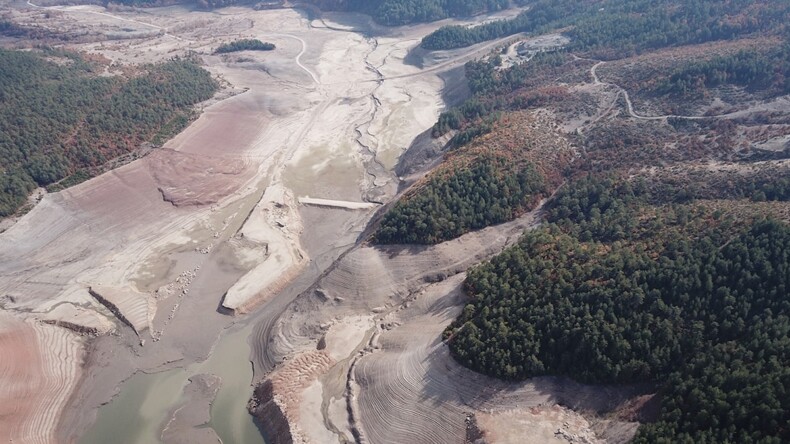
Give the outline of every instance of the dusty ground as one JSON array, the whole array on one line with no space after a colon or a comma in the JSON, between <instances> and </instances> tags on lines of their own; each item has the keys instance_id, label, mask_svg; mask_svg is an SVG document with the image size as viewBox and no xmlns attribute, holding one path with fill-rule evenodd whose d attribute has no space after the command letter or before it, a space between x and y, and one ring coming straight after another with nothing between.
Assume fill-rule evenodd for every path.
<instances>
[{"instance_id":1,"label":"dusty ground","mask_svg":"<svg viewBox=\"0 0 790 444\"><path fill-rule=\"evenodd\" d=\"M270 329L259 328L255 335L262 346L255 362L261 385L272 389L256 401L278 400L287 394L289 401L278 403L279 411L268 409L256 410L260 416L285 416L290 428L279 429L274 442L304 438L306 429L314 436L306 442L354 441L382 443L413 442L417 443L464 442L467 437L469 416L480 415L478 427L488 442L524 442L526 435L538 442L616 442L634 434L637 423L618 422L616 437L596 430L581 412L595 417L613 409L640 391L637 387L592 387L557 378L536 378L516 385L481 376L456 364L441 339L442 330L459 314L464 302L460 288L466 268L497 253L538 221L538 211L506 224L488 228L433 247L359 247L342 257L312 290L302 293ZM311 375L304 383L283 389L278 383L284 371L297 372L301 365ZM333 358L318 368L304 359L317 349ZM506 434L493 432L513 419L520 423ZM263 370L274 366L275 370L267 376Z\"/></svg>"},{"instance_id":2,"label":"dusty ground","mask_svg":"<svg viewBox=\"0 0 790 444\"><path fill-rule=\"evenodd\" d=\"M391 170L412 139L432 126L443 105L441 74L488 50L489 44L445 56L441 61L421 69L403 62L423 36L442 23L393 30L374 39L341 29L367 27L367 20L356 16L333 16L312 23L296 10L254 11L240 7L200 13L177 7L140 10L109 10L96 6L71 6L46 8L18 2L3 7L10 20L66 38L65 48L99 54L109 59L106 75L113 75L125 65L154 62L195 50L210 69L227 87L221 98L204 104L202 115L190 127L150 155L63 192L45 195L35 208L0 235L0 293L3 302L3 356L16 355L21 344L37 339L39 348L28 348L19 360L2 368L3 387L17 387L19 379L33 378L22 392L2 393L2 402L25 400L1 419L14 426L0 427L14 441L70 442L75 440L91 425L98 407L109 399L136 370L156 371L206 359L224 327L240 319L228 316L258 309L263 324L323 272L354 242L377 207L394 196L399 182ZM330 332L328 353L332 360L341 360L358 345L356 331L367 322L345 320ZM246 52L220 56L210 54L218 44L246 36L274 42L278 50L266 53ZM321 385L307 381L311 407L321 406ZM299 417L318 419L313 408ZM184 399L189 399L194 389L185 388Z\"/></svg>"}]
</instances>

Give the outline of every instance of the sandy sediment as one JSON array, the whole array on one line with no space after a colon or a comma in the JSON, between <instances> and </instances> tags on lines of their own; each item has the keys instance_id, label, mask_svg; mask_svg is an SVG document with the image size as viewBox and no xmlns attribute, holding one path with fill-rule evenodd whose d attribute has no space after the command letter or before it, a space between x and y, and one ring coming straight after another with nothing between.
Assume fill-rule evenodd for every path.
<instances>
[{"instance_id":1,"label":"sandy sediment","mask_svg":"<svg viewBox=\"0 0 790 444\"><path fill-rule=\"evenodd\" d=\"M605 442L596 436L589 421L577 413L567 408L556 405L508 410L495 413L480 412L475 414L478 428L486 442L508 444L564 444L568 443L595 444Z\"/></svg>"},{"instance_id":2,"label":"sandy sediment","mask_svg":"<svg viewBox=\"0 0 790 444\"><path fill-rule=\"evenodd\" d=\"M250 412L264 425L270 440L274 443L300 443L313 442L308 436L316 432L312 430L314 423L307 424L307 428L301 426L301 408L306 390L316 381L317 377L326 371L334 362L326 351L315 350L302 353L285 362L281 368L269 375L265 382L257 386L252 400L250 404Z\"/></svg>"},{"instance_id":3,"label":"sandy sediment","mask_svg":"<svg viewBox=\"0 0 790 444\"><path fill-rule=\"evenodd\" d=\"M306 205L312 205L322 207L356 210L376 208L379 204L364 202L355 202L335 200L304 197L299 197L299 203Z\"/></svg>"},{"instance_id":4,"label":"sandy sediment","mask_svg":"<svg viewBox=\"0 0 790 444\"><path fill-rule=\"evenodd\" d=\"M0 438L4 442L9 442L14 439L30 438L28 434L28 424L31 420L34 412L36 389L36 380L41 369L40 356L36 346L37 341L35 331L30 325L7 314L0 313L0 356L4 356L0 363L0 428Z\"/></svg>"},{"instance_id":5,"label":"sandy sediment","mask_svg":"<svg viewBox=\"0 0 790 444\"><path fill-rule=\"evenodd\" d=\"M237 236L259 247L261 261L229 289L222 301L222 306L238 314L247 312L281 290L302 270L307 260L307 255L302 251L299 240L302 230L301 220L297 212L292 194L278 184L273 184L266 189L261 200L256 206L239 232Z\"/></svg>"},{"instance_id":6,"label":"sandy sediment","mask_svg":"<svg viewBox=\"0 0 790 444\"><path fill-rule=\"evenodd\" d=\"M82 362L83 344L80 336L60 327L32 321L22 321L0 311L0 366L0 438L3 442L42 443L56 442L56 427L60 416L79 376Z\"/></svg>"},{"instance_id":7,"label":"sandy sediment","mask_svg":"<svg viewBox=\"0 0 790 444\"><path fill-rule=\"evenodd\" d=\"M251 177L250 170L243 160L213 155L186 153L175 151L171 149L161 149L155 151L144 160L149 163L152 173L164 200L176 206L193 205L206 205L216 203L222 198L232 193ZM191 179L185 182L185 178Z\"/></svg>"},{"instance_id":8,"label":"sandy sediment","mask_svg":"<svg viewBox=\"0 0 790 444\"><path fill-rule=\"evenodd\" d=\"M211 418L210 408L222 383L221 379L214 375L201 374L190 377L188 385L183 390L183 403L173 411L170 418L161 435L162 442L168 444L222 443L222 442L212 428L206 426Z\"/></svg>"},{"instance_id":9,"label":"sandy sediment","mask_svg":"<svg viewBox=\"0 0 790 444\"><path fill-rule=\"evenodd\" d=\"M98 312L92 309L86 309L81 306L68 303L58 304L54 309L40 316L43 322L60 326L81 333L92 335L97 335L106 334L114 330L115 327L112 321Z\"/></svg>"}]
</instances>

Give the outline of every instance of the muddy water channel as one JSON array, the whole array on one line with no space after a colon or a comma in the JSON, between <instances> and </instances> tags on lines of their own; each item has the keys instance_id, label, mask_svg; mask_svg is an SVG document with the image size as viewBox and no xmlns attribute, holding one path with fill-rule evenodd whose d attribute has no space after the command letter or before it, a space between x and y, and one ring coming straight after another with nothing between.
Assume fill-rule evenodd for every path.
<instances>
[{"instance_id":1,"label":"muddy water channel","mask_svg":"<svg viewBox=\"0 0 790 444\"><path fill-rule=\"evenodd\" d=\"M173 410L177 408L184 388L189 382L189 378L199 374L212 374L221 378L222 384L211 407L211 421L206 425L214 429L223 443L264 444L264 439L247 411L246 404L251 392L252 368L249 362L249 347L247 340L252 329L252 324L231 327L222 334L209 359L189 366L152 374L138 372L123 385L120 394L99 410L96 423L79 442L83 444L147 444L161 442L160 433L170 419Z\"/></svg>"}]
</instances>

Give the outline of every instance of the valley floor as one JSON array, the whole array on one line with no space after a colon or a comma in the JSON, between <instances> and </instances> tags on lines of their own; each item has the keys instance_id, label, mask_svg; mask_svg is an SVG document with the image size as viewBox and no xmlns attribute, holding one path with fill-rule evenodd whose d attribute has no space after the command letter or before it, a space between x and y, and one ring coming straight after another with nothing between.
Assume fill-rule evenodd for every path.
<instances>
[{"instance_id":1,"label":"valley floor","mask_svg":"<svg viewBox=\"0 0 790 444\"><path fill-rule=\"evenodd\" d=\"M352 439L355 433L375 437L388 435L387 425L404 428L420 411L397 417L383 398L429 407L449 395L454 399L428 419L448 424L444 441L463 437L468 409L517 408L554 404L554 394L536 395L536 390L553 390L554 380L523 387L525 403L495 400L492 393L508 386L482 380L460 395L452 385L427 381L427 368L460 370L436 338L457 308L458 272L500 249L533 221L531 217L434 250L401 253L354 245L377 208L397 195L399 181L392 168L417 136L429 130L452 94L464 94L456 85L463 63L490 50L491 43L467 50L435 54L421 69L404 62L423 36L443 23L393 29L373 39L355 31L373 27L363 16L335 15L312 21L297 10L255 11L238 7L203 13L176 7L139 10L108 10L95 6L42 6L28 2L6 10L13 22L73 37L64 47L104 59L106 76L123 65L156 62L195 51L225 87L216 99L203 104L201 117L179 135L147 156L64 191L45 195L33 209L0 235L1 356L15 356L2 364L2 405L18 405L0 418L0 439L16 442L182 442L182 438L239 442L213 416L212 403L234 398L234 414L248 418L242 408L252 393L251 381L226 381L211 371L224 347L236 351L248 331L256 382L273 380L277 390L288 390L286 429L316 442ZM103 404L139 402L138 433L120 438L115 432L128 416L99 413ZM239 38L255 38L277 44L276 51L212 55L216 45ZM417 336L398 339L399 329L381 329L405 322L406 300L415 300ZM416 280L443 273L456 275L450 281L421 289L430 296L416 297ZM410 349L408 357L374 352L380 342ZM313 292L321 287L334 306L328 311L313 306ZM435 441L437 429L427 434L419 425L414 439ZM227 365L250 368L243 358ZM483 397L488 401L464 401L464 396ZM420 394L431 389L433 401ZM152 389L170 386L155 396ZM297 377L277 378L292 371ZM400 394L390 399L391 386ZM339 279L334 288L323 283Z\"/></svg>"}]
</instances>

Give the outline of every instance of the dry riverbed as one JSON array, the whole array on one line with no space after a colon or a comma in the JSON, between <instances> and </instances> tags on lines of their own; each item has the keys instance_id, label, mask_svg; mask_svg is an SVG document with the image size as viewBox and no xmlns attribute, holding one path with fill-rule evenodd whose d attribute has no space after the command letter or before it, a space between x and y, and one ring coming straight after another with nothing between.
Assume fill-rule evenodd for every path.
<instances>
[{"instance_id":1,"label":"dry riverbed","mask_svg":"<svg viewBox=\"0 0 790 444\"><path fill-rule=\"evenodd\" d=\"M260 434L245 410L256 383L252 405L271 440L403 442L460 442L469 437L470 426L494 429L512 417L527 425L542 421L542 433L549 434L556 424L570 436L591 437L591 425L577 413L554 406L558 404L594 411L607 410L631 392L584 387L550 379L512 386L475 375L452 362L438 336L462 306L458 287L466 268L497 253L535 223L538 213L431 248L370 248L359 237L375 212L397 194L400 180L394 172L404 152L436 154L442 143L424 137L445 105L465 92L457 74L467 60L485 54L501 41L423 57L416 47L424 35L447 22L383 30L372 28L366 16L329 14L316 21L296 9L258 11L234 7L204 13L177 7L113 11L96 6L39 6L34 2L8 9L11 20L78 37L64 47L105 56L108 76L122 65L154 62L195 51L226 89L203 106L200 118L154 153L63 192L45 195L35 207L0 236L0 355L19 358L0 362L0 405L8 406L0 414L0 440L18 442L260 442ZM212 55L217 45L239 38L256 38L277 44L276 51ZM405 160L407 164L430 164L431 157Z\"/></svg>"},{"instance_id":2,"label":"dry riverbed","mask_svg":"<svg viewBox=\"0 0 790 444\"><path fill-rule=\"evenodd\" d=\"M241 313L262 313L290 285L307 282L352 245L379 204L395 195L398 181L390 169L414 137L431 127L442 107L442 79L403 62L409 50L434 26L400 30L374 39L340 28L366 28L367 18L343 15L313 22L297 10L255 11L239 7L201 13L177 7L139 10L109 10L96 6L41 6L31 3L7 10L13 21L80 38L64 47L105 56L109 75L121 65L155 62L195 50L226 87L219 98L203 105L202 114L190 127L150 155L63 192L45 195L35 208L0 235L1 355L21 358L2 365L2 386L20 388L0 393L5 405L10 398L21 403L0 418L0 438L24 441L73 442L93 426L98 408L126 389L124 382L140 371L148 373L183 368L206 359L224 345L222 332L234 323L250 321ZM155 409L167 414L147 421L162 425L161 440L173 435L172 430L202 427L214 393L227 382L208 374L175 376L176 394ZM212 55L216 45L239 38L257 38L277 44L277 51ZM179 399L206 399L204 407L180 408ZM22 360L20 345L34 340L39 346L27 349ZM249 368L249 361L232 364Z\"/></svg>"}]
</instances>

